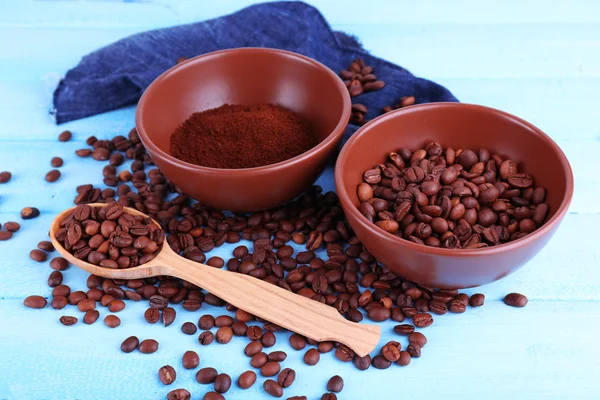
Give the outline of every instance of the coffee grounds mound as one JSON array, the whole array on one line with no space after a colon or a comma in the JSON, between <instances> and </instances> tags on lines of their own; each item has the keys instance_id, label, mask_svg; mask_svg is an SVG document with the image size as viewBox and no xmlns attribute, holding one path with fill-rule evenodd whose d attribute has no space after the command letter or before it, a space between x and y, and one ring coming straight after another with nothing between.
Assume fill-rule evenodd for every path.
<instances>
[{"instance_id":1,"label":"coffee grounds mound","mask_svg":"<svg viewBox=\"0 0 600 400\"><path fill-rule=\"evenodd\" d=\"M170 151L173 156L189 163L212 168L229 169L252 168L277 163L294 157L317 145L317 140L308 122L294 112L281 107L269 104L247 105L226 105L217 108L192 114L171 136Z\"/></svg>"}]
</instances>

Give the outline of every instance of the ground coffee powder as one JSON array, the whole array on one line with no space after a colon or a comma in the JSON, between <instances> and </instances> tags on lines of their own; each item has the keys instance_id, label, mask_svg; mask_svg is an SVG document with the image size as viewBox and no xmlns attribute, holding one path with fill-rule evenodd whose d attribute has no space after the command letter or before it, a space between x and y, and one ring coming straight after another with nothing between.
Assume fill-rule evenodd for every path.
<instances>
[{"instance_id":1,"label":"ground coffee powder","mask_svg":"<svg viewBox=\"0 0 600 400\"><path fill-rule=\"evenodd\" d=\"M292 111L270 104L259 104L257 105L226 105L213 109L192 114L171 136L170 149L172 155L181 160L201 166L228 169L249 168L273 164L296 156L317 145L317 140L308 122Z\"/></svg>"}]
</instances>

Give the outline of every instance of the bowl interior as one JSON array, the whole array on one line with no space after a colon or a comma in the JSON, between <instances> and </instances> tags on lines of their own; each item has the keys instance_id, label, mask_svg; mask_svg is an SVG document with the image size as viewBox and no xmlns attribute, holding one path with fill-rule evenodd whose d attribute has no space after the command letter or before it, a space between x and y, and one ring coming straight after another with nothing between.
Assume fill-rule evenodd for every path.
<instances>
[{"instance_id":1,"label":"bowl interior","mask_svg":"<svg viewBox=\"0 0 600 400\"><path fill-rule=\"evenodd\" d=\"M557 212L567 193L571 172L567 162L558 146L536 128L515 117L496 110L474 105L451 103L437 103L427 105L410 107L396 113L391 113L365 127L355 135L345 148L338 168L342 169L342 187L338 186L338 191L342 190L347 194L354 205L359 205L355 187L362 181L362 173L377 164L386 162L387 154L402 147L406 147L413 151L434 140L444 147L479 149L484 148L517 162L520 172L527 172L535 178L535 185L541 185L547 189L547 202L550 208L547 221Z\"/></svg>"},{"instance_id":2,"label":"bowl interior","mask_svg":"<svg viewBox=\"0 0 600 400\"><path fill-rule=\"evenodd\" d=\"M340 118L344 113L344 95L340 89L341 81L335 79L335 74L324 66L311 59L292 53L271 49L244 48L217 52L191 59L171 69L161 76L146 90L138 112L142 128L153 144L169 155L169 145L171 133L193 113L218 107L224 104L249 104L270 103L282 106L299 114L308 120L314 130L319 142L331 134L340 122Z\"/></svg>"}]
</instances>

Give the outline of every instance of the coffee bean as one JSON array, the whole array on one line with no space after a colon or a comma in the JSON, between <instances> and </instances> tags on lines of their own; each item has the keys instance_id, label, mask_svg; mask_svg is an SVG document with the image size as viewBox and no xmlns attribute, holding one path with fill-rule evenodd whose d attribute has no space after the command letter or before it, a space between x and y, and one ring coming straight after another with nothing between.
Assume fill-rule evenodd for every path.
<instances>
[{"instance_id":1,"label":"coffee bean","mask_svg":"<svg viewBox=\"0 0 600 400\"><path fill-rule=\"evenodd\" d=\"M40 241L37 246L37 248L46 252L53 252L55 249L51 242L49 241Z\"/></svg>"},{"instance_id":2,"label":"coffee bean","mask_svg":"<svg viewBox=\"0 0 600 400\"><path fill-rule=\"evenodd\" d=\"M276 338L273 332L265 332L261 338L260 340L264 347L267 348L274 346L276 343Z\"/></svg>"},{"instance_id":3,"label":"coffee bean","mask_svg":"<svg viewBox=\"0 0 600 400\"><path fill-rule=\"evenodd\" d=\"M263 383L263 387L266 393L274 397L282 397L283 395L283 390L281 386L278 383L271 379L268 379Z\"/></svg>"},{"instance_id":4,"label":"coffee bean","mask_svg":"<svg viewBox=\"0 0 600 400\"><path fill-rule=\"evenodd\" d=\"M162 310L162 318L164 326L167 327L173 323L176 317L176 310L171 307L167 307Z\"/></svg>"},{"instance_id":5,"label":"coffee bean","mask_svg":"<svg viewBox=\"0 0 600 400\"><path fill-rule=\"evenodd\" d=\"M337 400L337 396L333 393L324 393L321 398L321 400Z\"/></svg>"},{"instance_id":6,"label":"coffee bean","mask_svg":"<svg viewBox=\"0 0 600 400\"><path fill-rule=\"evenodd\" d=\"M412 358L419 358L421 355L421 347L416 343L409 343L409 344L406 351L407 351Z\"/></svg>"},{"instance_id":7,"label":"coffee bean","mask_svg":"<svg viewBox=\"0 0 600 400\"><path fill-rule=\"evenodd\" d=\"M20 227L20 224L16 222L9 221L4 224L4 228L9 232L13 233L19 231Z\"/></svg>"},{"instance_id":8,"label":"coffee bean","mask_svg":"<svg viewBox=\"0 0 600 400\"><path fill-rule=\"evenodd\" d=\"M344 384L343 379L338 375L334 375L336 376L331 377L328 382L327 385L327 389L328 391L338 393L342 391Z\"/></svg>"},{"instance_id":9,"label":"coffee bean","mask_svg":"<svg viewBox=\"0 0 600 400\"><path fill-rule=\"evenodd\" d=\"M400 324L402 325L397 325L394 327L394 331L396 334L403 335L409 335L414 332L414 326L407 324Z\"/></svg>"},{"instance_id":10,"label":"coffee bean","mask_svg":"<svg viewBox=\"0 0 600 400\"><path fill-rule=\"evenodd\" d=\"M239 377L237 382L238 386L242 389L247 389L253 386L256 381L257 376L255 372L249 370L242 373Z\"/></svg>"},{"instance_id":11,"label":"coffee bean","mask_svg":"<svg viewBox=\"0 0 600 400\"><path fill-rule=\"evenodd\" d=\"M12 176L11 172L7 171L3 171L1 172L0 173L0 184L3 184L8 182L11 180Z\"/></svg>"},{"instance_id":12,"label":"coffee bean","mask_svg":"<svg viewBox=\"0 0 600 400\"><path fill-rule=\"evenodd\" d=\"M382 322L387 320L390 318L391 314L390 310L384 307L380 307L379 306L369 309L369 310L367 314L368 318L376 322Z\"/></svg>"},{"instance_id":13,"label":"coffee bean","mask_svg":"<svg viewBox=\"0 0 600 400\"><path fill-rule=\"evenodd\" d=\"M400 352L401 348L400 343L391 341L384 345L381 351L383 357L387 360L391 362L394 362L398 360L400 356Z\"/></svg>"},{"instance_id":14,"label":"coffee bean","mask_svg":"<svg viewBox=\"0 0 600 400\"><path fill-rule=\"evenodd\" d=\"M343 362L348 362L352 361L354 357L354 353L351 349L344 345L340 345L335 351L335 355L337 359Z\"/></svg>"},{"instance_id":15,"label":"coffee bean","mask_svg":"<svg viewBox=\"0 0 600 400\"><path fill-rule=\"evenodd\" d=\"M191 396L190 392L185 389L179 388L181 389L176 389L172 391L167 394L167 400L190 400Z\"/></svg>"},{"instance_id":16,"label":"coffee bean","mask_svg":"<svg viewBox=\"0 0 600 400\"><path fill-rule=\"evenodd\" d=\"M263 350L263 346L261 342L257 341L252 341L254 342L251 342L246 346L244 350L244 354L249 357L251 357L259 353Z\"/></svg>"},{"instance_id":17,"label":"coffee bean","mask_svg":"<svg viewBox=\"0 0 600 400\"><path fill-rule=\"evenodd\" d=\"M400 357L397 362L398 365L402 366L406 366L410 364L411 356L407 351L401 351L400 353Z\"/></svg>"},{"instance_id":18,"label":"coffee bean","mask_svg":"<svg viewBox=\"0 0 600 400\"><path fill-rule=\"evenodd\" d=\"M54 257L50 262L50 267L54 269L55 270L60 271L65 270L68 266L68 261L65 259L61 257Z\"/></svg>"},{"instance_id":19,"label":"coffee bean","mask_svg":"<svg viewBox=\"0 0 600 400\"><path fill-rule=\"evenodd\" d=\"M61 132L58 137L58 140L62 142L66 142L68 141L72 138L72 134L70 131L66 130L66 131Z\"/></svg>"},{"instance_id":20,"label":"coffee bean","mask_svg":"<svg viewBox=\"0 0 600 400\"><path fill-rule=\"evenodd\" d=\"M207 367L199 370L196 374L196 380L201 384L209 384L214 382L218 375L218 374L217 370L211 367Z\"/></svg>"},{"instance_id":21,"label":"coffee bean","mask_svg":"<svg viewBox=\"0 0 600 400\"><path fill-rule=\"evenodd\" d=\"M263 352L259 352L261 353L258 353L251 357L250 364L253 368L260 368L266 364L268 360L268 359L267 355Z\"/></svg>"},{"instance_id":22,"label":"coffee bean","mask_svg":"<svg viewBox=\"0 0 600 400\"><path fill-rule=\"evenodd\" d=\"M191 335L195 334L197 331L196 325L194 323L190 322L186 322L182 325L181 330L184 334Z\"/></svg>"},{"instance_id":23,"label":"coffee bean","mask_svg":"<svg viewBox=\"0 0 600 400\"><path fill-rule=\"evenodd\" d=\"M433 319L431 315L426 313L418 313L412 317L414 325L419 328L423 328L432 325L433 321Z\"/></svg>"},{"instance_id":24,"label":"coffee bean","mask_svg":"<svg viewBox=\"0 0 600 400\"><path fill-rule=\"evenodd\" d=\"M37 262L45 262L47 258L47 254L41 250L37 249L34 249L33 251L32 249L29 255L31 259Z\"/></svg>"},{"instance_id":25,"label":"coffee bean","mask_svg":"<svg viewBox=\"0 0 600 400\"><path fill-rule=\"evenodd\" d=\"M278 383L281 387L286 388L291 386L295 380L296 376L296 372L292 369L288 368L284 368L279 374L277 380Z\"/></svg>"},{"instance_id":26,"label":"coffee bean","mask_svg":"<svg viewBox=\"0 0 600 400\"><path fill-rule=\"evenodd\" d=\"M233 336L233 332L231 328L227 326L226 326L219 328L216 333L216 339L218 343L225 344L230 342Z\"/></svg>"},{"instance_id":27,"label":"coffee bean","mask_svg":"<svg viewBox=\"0 0 600 400\"><path fill-rule=\"evenodd\" d=\"M413 332L408 336L409 342L409 343L413 343L417 344L420 348L424 347L427 343L427 339L426 338L422 333L418 332Z\"/></svg>"},{"instance_id":28,"label":"coffee bean","mask_svg":"<svg viewBox=\"0 0 600 400\"><path fill-rule=\"evenodd\" d=\"M209 345L213 342L214 338L214 334L212 332L208 331L204 331L199 335L198 340L201 345Z\"/></svg>"},{"instance_id":29,"label":"coffee bean","mask_svg":"<svg viewBox=\"0 0 600 400\"><path fill-rule=\"evenodd\" d=\"M472 307L479 307L483 305L484 303L485 297L483 294L477 293L475 294L473 294L470 299L469 302Z\"/></svg>"},{"instance_id":30,"label":"coffee bean","mask_svg":"<svg viewBox=\"0 0 600 400\"><path fill-rule=\"evenodd\" d=\"M297 351L304 349L306 346L306 339L302 336L298 334L295 333L290 336L289 340L290 346L295 350L299 350Z\"/></svg>"},{"instance_id":31,"label":"coffee bean","mask_svg":"<svg viewBox=\"0 0 600 400\"><path fill-rule=\"evenodd\" d=\"M40 212L37 208L33 207L26 207L22 209L20 214L22 219L27 220L35 218L39 216Z\"/></svg>"},{"instance_id":32,"label":"coffee bean","mask_svg":"<svg viewBox=\"0 0 600 400\"><path fill-rule=\"evenodd\" d=\"M515 307L520 307L518 308L524 307L527 305L528 301L527 297L521 294L517 293L511 293L507 295L506 295L504 299L504 303L510 306Z\"/></svg>"},{"instance_id":33,"label":"coffee bean","mask_svg":"<svg viewBox=\"0 0 600 400\"><path fill-rule=\"evenodd\" d=\"M156 340L150 339L146 339L139 343L139 351L144 354L150 354L155 352L158 350L159 344Z\"/></svg>"},{"instance_id":34,"label":"coffee bean","mask_svg":"<svg viewBox=\"0 0 600 400\"><path fill-rule=\"evenodd\" d=\"M273 361L269 361L262 366L260 367L260 371L263 376L270 377L276 375L280 372L280 364L277 362Z\"/></svg>"},{"instance_id":35,"label":"coffee bean","mask_svg":"<svg viewBox=\"0 0 600 400\"><path fill-rule=\"evenodd\" d=\"M114 315L109 315L104 318L104 322L107 327L112 328L118 327L121 323L120 318Z\"/></svg>"},{"instance_id":36,"label":"coffee bean","mask_svg":"<svg viewBox=\"0 0 600 400\"><path fill-rule=\"evenodd\" d=\"M144 314L144 318L148 323L153 324L157 323L160 318L160 312L158 309L152 308L148 308L145 312Z\"/></svg>"},{"instance_id":37,"label":"coffee bean","mask_svg":"<svg viewBox=\"0 0 600 400\"><path fill-rule=\"evenodd\" d=\"M466 311L466 307L464 303L462 301L458 300L453 300L452 302L451 300L449 307L449 311L453 313L463 313Z\"/></svg>"},{"instance_id":38,"label":"coffee bean","mask_svg":"<svg viewBox=\"0 0 600 400\"><path fill-rule=\"evenodd\" d=\"M62 309L67 306L68 302L66 297L61 295L57 295L59 296L54 296L51 302L51 307L58 310ZM85 318L84 321L85 323Z\"/></svg>"},{"instance_id":39,"label":"coffee bean","mask_svg":"<svg viewBox=\"0 0 600 400\"><path fill-rule=\"evenodd\" d=\"M62 284L63 280L63 274L59 271L54 271L49 275L48 280L48 286L51 287L56 287Z\"/></svg>"},{"instance_id":40,"label":"coffee bean","mask_svg":"<svg viewBox=\"0 0 600 400\"><path fill-rule=\"evenodd\" d=\"M192 351L186 351L183 356L182 359L182 363L185 369L192 369L196 368L199 364L200 360L200 358L196 352Z\"/></svg>"},{"instance_id":41,"label":"coffee bean","mask_svg":"<svg viewBox=\"0 0 600 400\"><path fill-rule=\"evenodd\" d=\"M200 329L205 330L209 330L213 328L215 324L215 320L213 316L208 314L207 315L203 315L199 320L198 325Z\"/></svg>"},{"instance_id":42,"label":"coffee bean","mask_svg":"<svg viewBox=\"0 0 600 400\"><path fill-rule=\"evenodd\" d=\"M159 380L165 385L169 385L173 383L176 379L176 372L174 368L173 367L169 365L165 365L159 369L158 374Z\"/></svg>"},{"instance_id":43,"label":"coffee bean","mask_svg":"<svg viewBox=\"0 0 600 400\"><path fill-rule=\"evenodd\" d=\"M386 369L390 367L391 366L391 362L386 359L383 355L378 355L373 358L372 363L373 367L377 369Z\"/></svg>"},{"instance_id":44,"label":"coffee bean","mask_svg":"<svg viewBox=\"0 0 600 400\"><path fill-rule=\"evenodd\" d=\"M39 309L43 308L47 305L47 301L44 297L36 295L34 295L27 297L24 301L25 306L30 308Z\"/></svg>"},{"instance_id":45,"label":"coffee bean","mask_svg":"<svg viewBox=\"0 0 600 400\"><path fill-rule=\"evenodd\" d=\"M86 324L90 325L96 322L98 319L100 315L99 311L95 310L88 310L84 315L83 322Z\"/></svg>"},{"instance_id":46,"label":"coffee bean","mask_svg":"<svg viewBox=\"0 0 600 400\"><path fill-rule=\"evenodd\" d=\"M66 326L70 326L76 324L78 321L79 320L75 317L69 316L61 316L59 320L62 324Z\"/></svg>"},{"instance_id":47,"label":"coffee bean","mask_svg":"<svg viewBox=\"0 0 600 400\"><path fill-rule=\"evenodd\" d=\"M125 304L122 300L118 299L114 299L116 300L111 301L108 306L109 311L114 313L117 312L121 311L125 308Z\"/></svg>"},{"instance_id":48,"label":"coffee bean","mask_svg":"<svg viewBox=\"0 0 600 400\"><path fill-rule=\"evenodd\" d=\"M325 341L327 342L320 342L318 345L318 349L320 353L327 353L333 350L334 346L333 342L329 341Z\"/></svg>"},{"instance_id":49,"label":"coffee bean","mask_svg":"<svg viewBox=\"0 0 600 400\"><path fill-rule=\"evenodd\" d=\"M316 365L319 362L320 358L320 354L318 350L313 348L307 351L304 356L304 361L306 365L312 366Z\"/></svg>"},{"instance_id":50,"label":"coffee bean","mask_svg":"<svg viewBox=\"0 0 600 400\"><path fill-rule=\"evenodd\" d=\"M139 339L135 336L130 336L122 342L121 347L120 346L121 351L126 353L130 353L137 349L139 344ZM158 348L158 343L157 346Z\"/></svg>"},{"instance_id":51,"label":"coffee bean","mask_svg":"<svg viewBox=\"0 0 600 400\"><path fill-rule=\"evenodd\" d=\"M208 392L204 395L203 400L225 400L225 397L219 393L210 391L212 392Z\"/></svg>"},{"instance_id":52,"label":"coffee bean","mask_svg":"<svg viewBox=\"0 0 600 400\"><path fill-rule=\"evenodd\" d=\"M268 354L268 360L271 361L283 362L287 357L287 355L285 352L281 351L274 351Z\"/></svg>"},{"instance_id":53,"label":"coffee bean","mask_svg":"<svg viewBox=\"0 0 600 400\"><path fill-rule=\"evenodd\" d=\"M60 178L61 174L61 173L59 170L55 169L53 169L46 174L45 179L46 181L51 183L55 182Z\"/></svg>"},{"instance_id":54,"label":"coffee bean","mask_svg":"<svg viewBox=\"0 0 600 400\"><path fill-rule=\"evenodd\" d=\"M234 321L232 317L225 315L224 315L217 317L215 320L215 326L220 327L225 327L223 326L231 327Z\"/></svg>"},{"instance_id":55,"label":"coffee bean","mask_svg":"<svg viewBox=\"0 0 600 400\"><path fill-rule=\"evenodd\" d=\"M231 385L231 380L230 376L224 373L222 373L217 375L214 382L214 390L219 393L225 393L230 389Z\"/></svg>"},{"instance_id":56,"label":"coffee bean","mask_svg":"<svg viewBox=\"0 0 600 400\"><path fill-rule=\"evenodd\" d=\"M63 159L59 157L53 157L51 160L51 166L56 167L54 168L58 168L62 166L63 166Z\"/></svg>"}]
</instances>

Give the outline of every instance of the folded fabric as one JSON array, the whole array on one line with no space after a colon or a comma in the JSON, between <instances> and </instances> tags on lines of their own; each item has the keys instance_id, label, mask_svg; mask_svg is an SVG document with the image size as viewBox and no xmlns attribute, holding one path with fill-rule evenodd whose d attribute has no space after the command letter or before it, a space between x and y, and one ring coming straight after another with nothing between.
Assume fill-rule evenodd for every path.
<instances>
[{"instance_id":1,"label":"folded fabric","mask_svg":"<svg viewBox=\"0 0 600 400\"><path fill-rule=\"evenodd\" d=\"M337 72L348 67L355 58L363 58L366 64L373 67L378 78L386 83L384 89L359 95L353 100L368 106L367 120L378 116L384 106L396 104L402 96L415 96L417 103L458 100L444 87L431 81L417 77L401 67L371 55L363 49L356 39L344 33L332 30L327 22L316 8L301 2L277 2L253 5L230 15L202 22L145 32L133 35L86 55L75 68L71 69L61 81L54 93L54 107L52 111L58 124L94 115L135 103L149 84L162 73L173 66L180 57L190 58L202 54L223 49L241 47L266 47L283 49L300 53L315 59ZM347 135L353 133L358 127L350 124Z\"/></svg>"}]
</instances>

